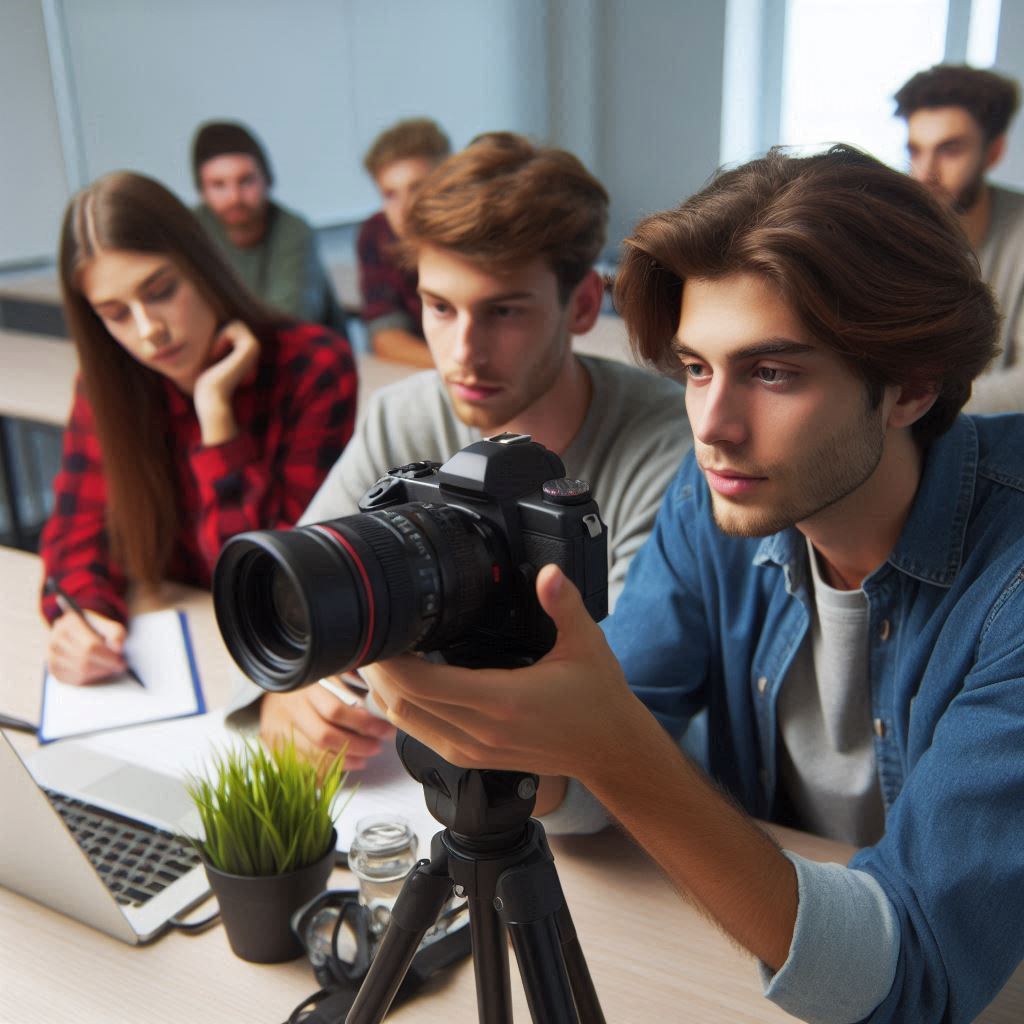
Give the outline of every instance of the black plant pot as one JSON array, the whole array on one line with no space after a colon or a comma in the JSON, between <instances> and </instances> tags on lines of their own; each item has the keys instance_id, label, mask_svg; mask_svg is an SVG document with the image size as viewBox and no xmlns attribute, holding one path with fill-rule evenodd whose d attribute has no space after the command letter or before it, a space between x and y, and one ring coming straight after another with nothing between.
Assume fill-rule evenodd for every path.
<instances>
[{"instance_id":1,"label":"black plant pot","mask_svg":"<svg viewBox=\"0 0 1024 1024\"><path fill-rule=\"evenodd\" d=\"M205 868L212 889L218 900L221 915L230 945L235 954L245 960L258 963L275 963L295 959L303 953L303 947L290 928L290 919L293 912L323 891L335 862L336 831L332 831L330 844L324 855L316 862L282 875L262 876L242 876L223 872L205 862Z\"/></svg>"}]
</instances>

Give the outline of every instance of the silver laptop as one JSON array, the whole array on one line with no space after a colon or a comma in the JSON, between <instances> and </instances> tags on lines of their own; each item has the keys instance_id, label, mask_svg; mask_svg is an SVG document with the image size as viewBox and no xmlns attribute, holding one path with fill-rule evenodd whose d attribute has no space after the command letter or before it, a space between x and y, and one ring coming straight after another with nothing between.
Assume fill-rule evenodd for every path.
<instances>
[{"instance_id":1,"label":"silver laptop","mask_svg":"<svg viewBox=\"0 0 1024 1024\"><path fill-rule=\"evenodd\" d=\"M44 746L23 762L5 734L0 734L0 884L125 942L136 944L155 938L174 918L205 898L209 891L204 869L189 844L180 842L181 834L198 835L199 818L180 780L97 752L74 740Z\"/></svg>"}]
</instances>

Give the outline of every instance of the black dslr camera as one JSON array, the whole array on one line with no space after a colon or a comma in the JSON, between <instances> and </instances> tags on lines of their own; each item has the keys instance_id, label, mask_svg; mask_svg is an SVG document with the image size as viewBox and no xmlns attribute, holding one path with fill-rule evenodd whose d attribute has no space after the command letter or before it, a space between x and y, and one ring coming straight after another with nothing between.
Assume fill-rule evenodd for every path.
<instances>
[{"instance_id":1,"label":"black dslr camera","mask_svg":"<svg viewBox=\"0 0 1024 1024\"><path fill-rule=\"evenodd\" d=\"M284 691L409 650L439 653L447 663L480 667L527 665L553 646L555 626L538 604L534 588L535 574L544 564L556 563L577 587L595 621L607 615L607 534L586 482L568 479L559 457L525 435L503 434L468 445L444 463L417 462L389 471L360 500L362 513L291 530L246 532L227 541L214 572L213 593L218 625L231 655L246 674L267 690Z\"/></svg>"}]
</instances>

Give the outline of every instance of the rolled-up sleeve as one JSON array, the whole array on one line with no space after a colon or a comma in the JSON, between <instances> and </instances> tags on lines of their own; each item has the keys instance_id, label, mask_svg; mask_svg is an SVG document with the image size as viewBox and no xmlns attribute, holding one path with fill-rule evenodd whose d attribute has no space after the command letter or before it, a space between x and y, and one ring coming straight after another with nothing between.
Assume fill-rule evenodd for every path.
<instances>
[{"instance_id":1,"label":"rolled-up sleeve","mask_svg":"<svg viewBox=\"0 0 1024 1024\"><path fill-rule=\"evenodd\" d=\"M894 982L899 952L899 929L895 912L879 883L868 873L836 864L812 862L788 851L782 851L797 869L799 904L793 940L787 960L776 973L762 963L759 967L766 997L788 1013L811 1024L850 1024L865 1019L885 998Z\"/></svg>"},{"instance_id":2,"label":"rolled-up sleeve","mask_svg":"<svg viewBox=\"0 0 1024 1024\"><path fill-rule=\"evenodd\" d=\"M610 823L610 817L602 805L578 780L569 778L565 798L557 809L539 819L547 832L552 835L589 834L598 832Z\"/></svg>"}]
</instances>

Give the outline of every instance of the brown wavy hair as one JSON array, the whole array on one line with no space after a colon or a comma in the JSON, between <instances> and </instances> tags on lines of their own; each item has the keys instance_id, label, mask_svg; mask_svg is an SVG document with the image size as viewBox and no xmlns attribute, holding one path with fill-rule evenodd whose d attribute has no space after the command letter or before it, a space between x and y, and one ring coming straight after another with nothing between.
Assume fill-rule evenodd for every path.
<instances>
[{"instance_id":1,"label":"brown wavy hair","mask_svg":"<svg viewBox=\"0 0 1024 1024\"><path fill-rule=\"evenodd\" d=\"M99 179L73 197L64 214L58 258L64 308L69 330L78 352L82 388L92 410L103 459L103 471L107 487L107 526L113 551L133 579L153 583L164 577L180 527L175 478L175 453L169 445L165 387L161 375L135 360L110 334L81 291L81 272L90 259L104 250L166 255L197 289L213 310L219 324L240 318L264 342L270 342L281 319L250 294L192 213L166 187L143 175L117 171Z\"/></svg>"},{"instance_id":2,"label":"brown wavy hair","mask_svg":"<svg viewBox=\"0 0 1024 1024\"><path fill-rule=\"evenodd\" d=\"M980 278L976 257L955 220L920 184L852 147L839 145L818 156L796 157L774 149L766 157L718 174L709 185L675 209L646 217L627 240L615 287L615 304L624 318L635 355L667 372L679 370L671 345L678 323L686 278L719 279L736 273L752 273L774 282L812 336L839 354L862 378L875 405L886 385L939 393L933 407L914 424L914 434L923 445L949 428L970 394L972 382L996 354L998 316L990 291Z\"/></svg>"},{"instance_id":3,"label":"brown wavy hair","mask_svg":"<svg viewBox=\"0 0 1024 1024\"><path fill-rule=\"evenodd\" d=\"M986 69L975 68L965 65L936 65L913 76L893 95L896 105L895 115L906 120L918 110L948 107L964 108L981 127L986 144L1006 132L1019 104L1019 88L1015 80Z\"/></svg>"},{"instance_id":4,"label":"brown wavy hair","mask_svg":"<svg viewBox=\"0 0 1024 1024\"><path fill-rule=\"evenodd\" d=\"M508 132L491 132L477 137L463 150L444 161L420 185L406 213L404 234L400 251L405 262L414 268L419 246L432 245L447 249L497 272L542 257L557 277L560 301L564 302L596 262L605 241L609 198L604 188L574 155L564 150L537 146L523 136Z\"/></svg>"},{"instance_id":5,"label":"brown wavy hair","mask_svg":"<svg viewBox=\"0 0 1024 1024\"><path fill-rule=\"evenodd\" d=\"M449 138L435 121L428 118L410 118L398 122L379 134L364 156L364 166L371 177L375 178L384 168L400 160L420 158L439 162L450 154L451 146Z\"/></svg>"}]
</instances>

